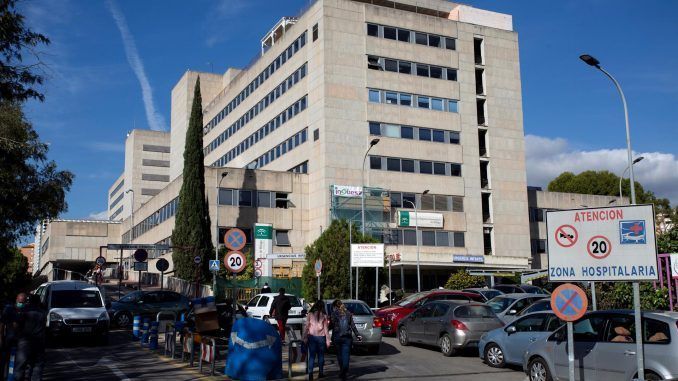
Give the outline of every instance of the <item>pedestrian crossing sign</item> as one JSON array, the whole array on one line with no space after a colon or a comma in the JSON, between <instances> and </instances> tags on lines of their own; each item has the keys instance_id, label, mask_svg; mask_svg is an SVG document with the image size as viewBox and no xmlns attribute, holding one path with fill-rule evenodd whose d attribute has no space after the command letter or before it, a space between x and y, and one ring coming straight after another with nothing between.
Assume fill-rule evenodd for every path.
<instances>
[{"instance_id":1,"label":"pedestrian crossing sign","mask_svg":"<svg viewBox=\"0 0 678 381\"><path fill-rule=\"evenodd\" d=\"M210 271L214 271L215 272L219 271L220 267L220 261L218 260L210 260L209 263L209 267Z\"/></svg>"}]
</instances>

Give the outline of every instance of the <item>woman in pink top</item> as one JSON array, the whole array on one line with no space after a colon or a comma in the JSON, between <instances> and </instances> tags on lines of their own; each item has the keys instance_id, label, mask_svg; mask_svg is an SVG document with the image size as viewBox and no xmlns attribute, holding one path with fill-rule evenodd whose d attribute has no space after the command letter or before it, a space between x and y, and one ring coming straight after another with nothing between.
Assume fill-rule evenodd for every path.
<instances>
[{"instance_id":1,"label":"woman in pink top","mask_svg":"<svg viewBox=\"0 0 678 381\"><path fill-rule=\"evenodd\" d=\"M319 378L323 378L324 356L325 348L329 348L330 344L330 338L328 324L328 318L324 310L325 304L322 300L318 300L313 306L308 313L304 332L304 340L307 344L309 353L308 362L308 370L309 380L313 380L314 362L316 354L318 358Z\"/></svg>"}]
</instances>

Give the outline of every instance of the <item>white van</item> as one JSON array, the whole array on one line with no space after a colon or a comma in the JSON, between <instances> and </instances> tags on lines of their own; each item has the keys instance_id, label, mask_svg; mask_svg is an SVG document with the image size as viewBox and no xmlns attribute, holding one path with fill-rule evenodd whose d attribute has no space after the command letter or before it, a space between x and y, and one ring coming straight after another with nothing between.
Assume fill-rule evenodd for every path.
<instances>
[{"instance_id":1,"label":"white van","mask_svg":"<svg viewBox=\"0 0 678 381\"><path fill-rule=\"evenodd\" d=\"M46 308L48 312L47 325L47 331L50 336L87 335L96 337L103 341L107 340L110 322L103 296L99 288L86 282L78 281L56 281L43 284L33 293L39 297L41 302Z\"/></svg>"}]
</instances>

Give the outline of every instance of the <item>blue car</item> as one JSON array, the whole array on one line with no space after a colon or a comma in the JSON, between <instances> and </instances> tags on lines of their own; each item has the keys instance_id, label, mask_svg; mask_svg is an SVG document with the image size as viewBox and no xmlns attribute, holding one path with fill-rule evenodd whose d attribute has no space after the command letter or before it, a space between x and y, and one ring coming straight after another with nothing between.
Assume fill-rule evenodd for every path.
<instances>
[{"instance_id":1,"label":"blue car","mask_svg":"<svg viewBox=\"0 0 678 381\"><path fill-rule=\"evenodd\" d=\"M550 311L545 311L541 312L536 312L519 318L504 327L490 331L482 336L478 344L480 358L487 364L492 367L499 368L503 367L507 364L512 364L521 365L523 361L523 356L528 346L541 338L545 338L564 323Z\"/></svg>"}]
</instances>

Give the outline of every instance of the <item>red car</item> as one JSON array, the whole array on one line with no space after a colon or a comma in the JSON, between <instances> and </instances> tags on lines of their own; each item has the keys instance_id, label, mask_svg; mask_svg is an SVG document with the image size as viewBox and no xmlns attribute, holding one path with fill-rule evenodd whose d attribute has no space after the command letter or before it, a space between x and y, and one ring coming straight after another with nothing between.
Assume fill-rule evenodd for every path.
<instances>
[{"instance_id":1,"label":"red car","mask_svg":"<svg viewBox=\"0 0 678 381\"><path fill-rule=\"evenodd\" d=\"M398 322L404 317L408 315L416 309L428 302L439 300L466 300L480 302L484 302L481 295L462 291L444 290L433 290L413 294L403 299L392 306L381 308L375 314L383 320L382 330L382 334L387 335L395 335L398 327Z\"/></svg>"}]
</instances>

